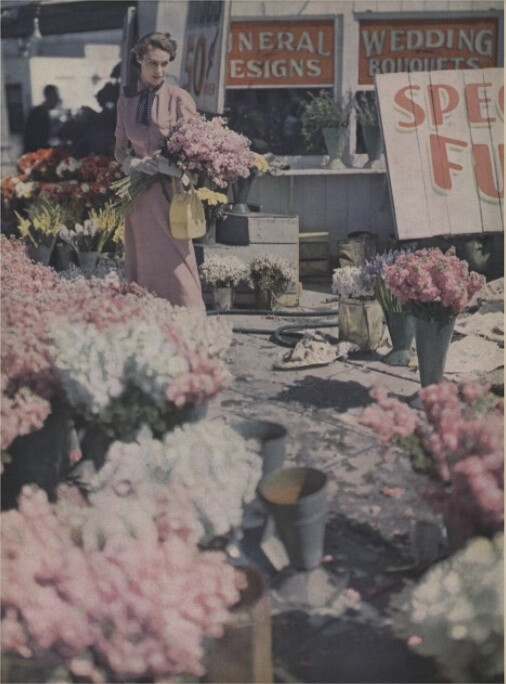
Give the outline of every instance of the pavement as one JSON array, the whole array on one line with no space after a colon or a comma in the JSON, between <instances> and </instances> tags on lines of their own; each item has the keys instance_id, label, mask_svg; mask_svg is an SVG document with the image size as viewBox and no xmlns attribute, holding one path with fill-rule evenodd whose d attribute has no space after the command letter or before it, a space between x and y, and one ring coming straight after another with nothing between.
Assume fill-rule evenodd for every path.
<instances>
[{"instance_id":1,"label":"pavement","mask_svg":"<svg viewBox=\"0 0 506 684\"><path fill-rule=\"evenodd\" d=\"M292 317L257 315L253 312L230 316L235 329L257 329L265 333L235 333L226 360L233 377L229 387L210 403L209 417L223 417L231 423L253 418L282 423L288 431L284 466L300 465L316 467L328 476L328 508L323 561L317 570L296 573L286 562L282 548L270 525L246 531L240 546L241 558L257 563L270 590L275 682L444 682L433 661L414 654L406 642L395 637L390 628L389 600L405 586L420 577L429 564L446 554L444 531L441 520L416 491L425 478L412 471L407 454L380 446L372 433L357 422L363 409L370 401L368 390L379 381L399 398L411 398L420 387L417 368L387 366L381 359L388 349L387 345L375 352L360 352L320 367L292 370L272 370L287 350L271 340L271 333L283 325L301 321ZM337 309L328 285L305 285L297 312ZM335 324L320 331L337 337L337 315L320 319Z\"/></svg>"}]
</instances>

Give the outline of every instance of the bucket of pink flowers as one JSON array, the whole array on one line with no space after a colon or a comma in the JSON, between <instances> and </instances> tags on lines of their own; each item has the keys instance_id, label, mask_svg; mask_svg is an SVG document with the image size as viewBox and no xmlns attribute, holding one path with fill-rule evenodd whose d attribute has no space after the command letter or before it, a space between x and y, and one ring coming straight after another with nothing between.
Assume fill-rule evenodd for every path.
<instances>
[{"instance_id":1,"label":"bucket of pink flowers","mask_svg":"<svg viewBox=\"0 0 506 684\"><path fill-rule=\"evenodd\" d=\"M416 341L420 378L422 387L442 381L447 352L452 336L456 317L466 306L472 297L485 284L485 278L477 273L470 271L467 262L460 260L452 248L445 253L438 248L430 248L399 255L392 264L386 265L382 270L382 278L388 288L399 301L415 318Z\"/></svg>"}]
</instances>

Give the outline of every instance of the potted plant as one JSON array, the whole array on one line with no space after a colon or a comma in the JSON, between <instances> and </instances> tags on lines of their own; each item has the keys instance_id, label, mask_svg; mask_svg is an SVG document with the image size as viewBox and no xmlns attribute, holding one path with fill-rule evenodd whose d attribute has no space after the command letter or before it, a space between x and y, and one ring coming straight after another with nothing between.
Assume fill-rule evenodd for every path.
<instances>
[{"instance_id":1,"label":"potted plant","mask_svg":"<svg viewBox=\"0 0 506 684\"><path fill-rule=\"evenodd\" d=\"M250 279L255 290L256 304L258 309L272 309L280 295L285 291L290 282L294 281L296 277L295 271L288 261L280 257L272 256L267 254L256 258L250 263Z\"/></svg>"},{"instance_id":2,"label":"potted plant","mask_svg":"<svg viewBox=\"0 0 506 684\"><path fill-rule=\"evenodd\" d=\"M302 104L301 125L301 133L309 148L316 146L322 135L329 157L328 168L335 169L346 168L341 158L346 140L346 134L352 108L352 100L349 94L339 99L334 99L332 95L322 90L318 96L311 95L311 99Z\"/></svg>"},{"instance_id":3,"label":"potted plant","mask_svg":"<svg viewBox=\"0 0 506 684\"><path fill-rule=\"evenodd\" d=\"M247 203L247 199L254 180L257 176L267 173L270 167L266 159L263 155L257 153L253 153L253 162L249 168L249 176L245 177L239 177L231 183L233 199L233 205L230 213L235 214L241 214L248 213L249 209Z\"/></svg>"},{"instance_id":4,"label":"potted plant","mask_svg":"<svg viewBox=\"0 0 506 684\"><path fill-rule=\"evenodd\" d=\"M365 279L372 287L376 298L382 307L392 344L392 350L383 358L384 362L390 365L401 366L407 365L412 356L411 349L415 333L415 322L414 318L387 286L382 276L383 270L385 266L394 262L397 256L406 252L402 250L392 251L383 254L377 255L365 263L363 270Z\"/></svg>"},{"instance_id":5,"label":"potted plant","mask_svg":"<svg viewBox=\"0 0 506 684\"><path fill-rule=\"evenodd\" d=\"M382 143L380 123L375 93L372 91L363 91L356 94L354 101L354 108L356 115L356 119L360 123L369 160L366 164L364 168L382 168L383 164L381 160L382 152Z\"/></svg>"},{"instance_id":6,"label":"potted plant","mask_svg":"<svg viewBox=\"0 0 506 684\"><path fill-rule=\"evenodd\" d=\"M53 203L43 197L39 197L25 209L26 217L21 216L18 212L15 212L18 222L18 230L21 236L26 240L28 253L33 260L47 266L60 231L71 218L73 214L64 204Z\"/></svg>"},{"instance_id":7,"label":"potted plant","mask_svg":"<svg viewBox=\"0 0 506 684\"><path fill-rule=\"evenodd\" d=\"M201 276L204 283L211 286L213 298L213 308L217 309L226 310L232 308L232 288L242 280L247 280L249 275L249 270L247 265L235 256L228 256L210 255L205 258L204 262L200 265L199 270Z\"/></svg>"},{"instance_id":8,"label":"potted plant","mask_svg":"<svg viewBox=\"0 0 506 684\"><path fill-rule=\"evenodd\" d=\"M442 381L447 351L452 337L456 316L463 310L475 293L485 284L485 277L469 270L468 264L456 256L453 248L444 253L438 247L418 250L398 256L393 263L385 266L382 271L382 277L389 289L415 317L417 354L422 387Z\"/></svg>"},{"instance_id":9,"label":"potted plant","mask_svg":"<svg viewBox=\"0 0 506 684\"><path fill-rule=\"evenodd\" d=\"M383 318L381 306L375 297L372 286L366 279L362 267L348 266L342 268L335 269L333 273L332 286L333 292L339 296L339 338L356 344L363 350L375 350L380 344L383 332Z\"/></svg>"}]
</instances>

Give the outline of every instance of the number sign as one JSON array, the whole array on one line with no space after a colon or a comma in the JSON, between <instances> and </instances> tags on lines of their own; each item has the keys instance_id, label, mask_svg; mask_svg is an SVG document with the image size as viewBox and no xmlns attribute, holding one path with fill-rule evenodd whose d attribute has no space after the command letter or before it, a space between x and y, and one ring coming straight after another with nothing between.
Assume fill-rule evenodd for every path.
<instances>
[{"instance_id":1,"label":"number sign","mask_svg":"<svg viewBox=\"0 0 506 684\"><path fill-rule=\"evenodd\" d=\"M229 0L209 0L199 1L191 0L189 4L183 51L181 85L193 96L200 111L212 114L222 113L224 106L224 88L226 61L226 40L229 22L230 6Z\"/></svg>"},{"instance_id":2,"label":"number sign","mask_svg":"<svg viewBox=\"0 0 506 684\"><path fill-rule=\"evenodd\" d=\"M377 75L375 79L397 234L399 239L412 239L443 235L504 231L504 146L503 135L504 101L503 68L477 69Z\"/></svg>"}]
</instances>

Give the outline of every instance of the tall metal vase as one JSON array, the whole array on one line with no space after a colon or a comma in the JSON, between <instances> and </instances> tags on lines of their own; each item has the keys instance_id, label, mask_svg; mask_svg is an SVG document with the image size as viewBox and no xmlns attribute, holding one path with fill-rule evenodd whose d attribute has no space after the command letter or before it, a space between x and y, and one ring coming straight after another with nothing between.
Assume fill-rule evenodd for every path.
<instances>
[{"instance_id":1,"label":"tall metal vase","mask_svg":"<svg viewBox=\"0 0 506 684\"><path fill-rule=\"evenodd\" d=\"M443 380L445 363L448 349L453 333L455 322L455 317L441 320L435 319L426 320L415 316L416 326L416 342L420 379L422 387L439 383Z\"/></svg>"},{"instance_id":2,"label":"tall metal vase","mask_svg":"<svg viewBox=\"0 0 506 684\"><path fill-rule=\"evenodd\" d=\"M410 314L403 312L394 312L385 310L384 313L392 344L392 350L383 358L383 362L395 366L406 366L412 356L411 349L415 334L415 318Z\"/></svg>"},{"instance_id":3,"label":"tall metal vase","mask_svg":"<svg viewBox=\"0 0 506 684\"><path fill-rule=\"evenodd\" d=\"M247 199L255 176L252 172L247 178L238 177L232 184L233 206L230 212L232 214L242 214L249 213L249 208L247 203Z\"/></svg>"}]
</instances>

